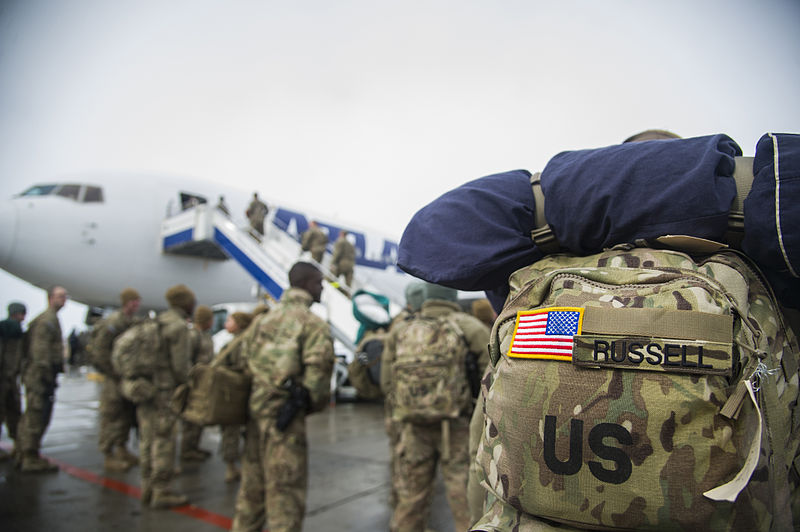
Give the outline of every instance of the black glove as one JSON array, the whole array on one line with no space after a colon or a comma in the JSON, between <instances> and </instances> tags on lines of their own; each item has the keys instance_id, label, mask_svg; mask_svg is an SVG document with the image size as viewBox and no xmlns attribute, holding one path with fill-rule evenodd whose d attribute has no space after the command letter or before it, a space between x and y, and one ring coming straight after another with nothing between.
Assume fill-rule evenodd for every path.
<instances>
[{"instance_id":1,"label":"black glove","mask_svg":"<svg viewBox=\"0 0 800 532\"><path fill-rule=\"evenodd\" d=\"M478 358L475 353L469 352L466 357L466 369L467 379L469 383L471 395L474 399L478 397L480 390L480 383L481 375L478 366Z\"/></svg>"},{"instance_id":2,"label":"black glove","mask_svg":"<svg viewBox=\"0 0 800 532\"><path fill-rule=\"evenodd\" d=\"M310 395L308 390L304 387L289 380L284 387L288 389L290 396L281 406L277 415L276 426L280 431L284 431L289 425L298 413L307 411L310 405Z\"/></svg>"}]
</instances>

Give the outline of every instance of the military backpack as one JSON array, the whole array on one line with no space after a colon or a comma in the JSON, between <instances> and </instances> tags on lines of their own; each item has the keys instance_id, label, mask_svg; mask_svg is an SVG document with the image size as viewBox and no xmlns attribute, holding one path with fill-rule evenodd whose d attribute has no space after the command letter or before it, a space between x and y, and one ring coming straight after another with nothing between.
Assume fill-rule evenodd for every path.
<instances>
[{"instance_id":1,"label":"military backpack","mask_svg":"<svg viewBox=\"0 0 800 532\"><path fill-rule=\"evenodd\" d=\"M139 403L147 401L155 395L155 387L152 382L156 365L162 349L162 341L159 322L154 319L147 319L130 327L114 341L111 357L111 361L114 372L122 379L121 386L121 391L124 396L135 403Z\"/></svg>"},{"instance_id":2,"label":"military backpack","mask_svg":"<svg viewBox=\"0 0 800 532\"><path fill-rule=\"evenodd\" d=\"M461 330L452 317L444 316L437 318L418 316L412 319L399 332L396 337L395 357L392 363L393 417L396 421L405 421L426 423L458 418L472 403L466 372L466 357L468 353L468 345Z\"/></svg>"},{"instance_id":3,"label":"military backpack","mask_svg":"<svg viewBox=\"0 0 800 532\"><path fill-rule=\"evenodd\" d=\"M767 282L747 258L733 251L699 254L621 246L593 256L552 255L514 273L509 280L511 292L490 339L491 372L483 382L484 426L477 456L488 493L484 515L473 530L540 530L547 523L594 529L749 530L788 530L800 523L798 379L798 342L786 326Z\"/></svg>"},{"instance_id":4,"label":"military backpack","mask_svg":"<svg viewBox=\"0 0 800 532\"><path fill-rule=\"evenodd\" d=\"M113 375L114 373L111 361L111 356L114 340L117 336L117 332L107 318L96 323L92 329L90 335L86 348L89 355L89 362L101 373L105 375Z\"/></svg>"}]
</instances>

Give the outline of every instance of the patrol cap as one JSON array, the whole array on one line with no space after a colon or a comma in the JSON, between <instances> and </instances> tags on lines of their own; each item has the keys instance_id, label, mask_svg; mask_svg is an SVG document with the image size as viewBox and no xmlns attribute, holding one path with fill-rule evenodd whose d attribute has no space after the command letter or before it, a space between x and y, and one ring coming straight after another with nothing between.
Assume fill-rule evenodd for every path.
<instances>
[{"instance_id":1,"label":"patrol cap","mask_svg":"<svg viewBox=\"0 0 800 532\"><path fill-rule=\"evenodd\" d=\"M123 306L128 302L137 300L142 299L140 295L135 289L131 288L125 288L120 294L120 299Z\"/></svg>"},{"instance_id":2,"label":"patrol cap","mask_svg":"<svg viewBox=\"0 0 800 532\"><path fill-rule=\"evenodd\" d=\"M443 286L432 283L427 283L425 301L433 299L456 302L458 297L458 293L456 289Z\"/></svg>"},{"instance_id":3,"label":"patrol cap","mask_svg":"<svg viewBox=\"0 0 800 532\"><path fill-rule=\"evenodd\" d=\"M180 284L172 287L167 290L165 297L170 306L175 306L187 311L187 312L191 312L196 302L196 299L194 294L189 288L182 284Z\"/></svg>"},{"instance_id":4,"label":"patrol cap","mask_svg":"<svg viewBox=\"0 0 800 532\"><path fill-rule=\"evenodd\" d=\"M249 326L253 319L253 315L245 312L235 312L230 316L236 324L240 330L245 330Z\"/></svg>"},{"instance_id":5,"label":"patrol cap","mask_svg":"<svg viewBox=\"0 0 800 532\"><path fill-rule=\"evenodd\" d=\"M19 314L23 314L27 313L25 305L19 302L11 302L7 308L9 315Z\"/></svg>"},{"instance_id":6,"label":"patrol cap","mask_svg":"<svg viewBox=\"0 0 800 532\"><path fill-rule=\"evenodd\" d=\"M425 300L426 283L422 281L412 281L405 287L405 295L408 307L414 312L418 311L421 307Z\"/></svg>"},{"instance_id":7,"label":"patrol cap","mask_svg":"<svg viewBox=\"0 0 800 532\"><path fill-rule=\"evenodd\" d=\"M207 323L213 319L213 312L211 308L205 305L201 305L196 308L194 315L193 321L196 323L201 324Z\"/></svg>"}]
</instances>

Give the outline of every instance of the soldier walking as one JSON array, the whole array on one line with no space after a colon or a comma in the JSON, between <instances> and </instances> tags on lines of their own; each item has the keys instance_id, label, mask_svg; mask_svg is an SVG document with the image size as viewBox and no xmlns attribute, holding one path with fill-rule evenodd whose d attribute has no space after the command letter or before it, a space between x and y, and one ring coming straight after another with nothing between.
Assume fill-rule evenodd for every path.
<instances>
[{"instance_id":1,"label":"soldier walking","mask_svg":"<svg viewBox=\"0 0 800 532\"><path fill-rule=\"evenodd\" d=\"M211 308L205 305L201 305L195 310L193 324L189 332L191 340L191 365L200 364L208 364L214 359L214 351L213 340L209 332L213 324L213 312ZM181 461L202 461L210 457L211 453L199 447L202 436L203 426L181 419L182 428L181 449Z\"/></svg>"},{"instance_id":2,"label":"soldier walking","mask_svg":"<svg viewBox=\"0 0 800 532\"><path fill-rule=\"evenodd\" d=\"M245 213L249 221L252 228L262 236L264 233L264 221L268 213L268 208L266 204L259 199L257 192L254 192L253 197Z\"/></svg>"},{"instance_id":3,"label":"soldier walking","mask_svg":"<svg viewBox=\"0 0 800 532\"><path fill-rule=\"evenodd\" d=\"M261 531L267 521L272 532L301 530L305 507L308 478L305 416L323 409L330 399L330 382L334 360L332 339L329 326L309 310L313 302L319 302L322 290L322 274L310 263L298 262L289 271L290 288L284 293L278 305L255 321L245 349L247 364L253 376L244 460L242 466L242 480L237 497L233 531Z\"/></svg>"},{"instance_id":4,"label":"soldier walking","mask_svg":"<svg viewBox=\"0 0 800 532\"><path fill-rule=\"evenodd\" d=\"M441 464L448 500L457 530L467 530L471 523L467 503L467 482L470 459L468 448L469 422L480 377L469 367L485 367L488 362L487 345L490 331L478 319L462 312L456 301L458 291L429 283L426 287L426 300L418 314L391 332L384 348L382 364L382 388L390 390L393 420L397 422L398 441L394 451L394 463L397 470L393 476L397 500L390 524L391 532L408 532L424 530L429 513L437 464Z\"/></svg>"},{"instance_id":5,"label":"soldier walking","mask_svg":"<svg viewBox=\"0 0 800 532\"><path fill-rule=\"evenodd\" d=\"M62 286L54 286L48 289L48 308L34 319L29 325L28 334L27 366L23 376L26 398L26 408L18 426L18 442L21 454L21 471L26 472L46 472L55 471L59 468L41 457L39 453L42 439L50 422L54 404L58 373L63 372L63 355L64 349L62 333L57 314L66 303L68 296L67 292Z\"/></svg>"},{"instance_id":6,"label":"soldier walking","mask_svg":"<svg viewBox=\"0 0 800 532\"><path fill-rule=\"evenodd\" d=\"M337 239L334 244L330 270L335 277L345 276L345 283L348 287L352 287L353 274L356 257L356 250L352 243L347 239L348 231L341 230Z\"/></svg>"},{"instance_id":7,"label":"soldier walking","mask_svg":"<svg viewBox=\"0 0 800 532\"><path fill-rule=\"evenodd\" d=\"M309 251L314 261L321 265L328 242L328 237L319 226L316 221L311 221L308 229L302 234L301 243L301 249L304 251Z\"/></svg>"}]
</instances>

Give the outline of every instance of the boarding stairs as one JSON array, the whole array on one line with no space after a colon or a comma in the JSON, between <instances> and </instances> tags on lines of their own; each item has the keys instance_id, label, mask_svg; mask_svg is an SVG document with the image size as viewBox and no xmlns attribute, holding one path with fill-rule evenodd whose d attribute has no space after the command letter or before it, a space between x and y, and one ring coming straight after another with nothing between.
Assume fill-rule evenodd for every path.
<instances>
[{"instance_id":1,"label":"boarding stairs","mask_svg":"<svg viewBox=\"0 0 800 532\"><path fill-rule=\"evenodd\" d=\"M358 322L353 316L349 290L344 286L339 284L329 271L309 257L301 256L301 245L290 235L273 226L269 219L265 224L266 235L260 235L248 226L239 227L223 212L207 204L200 204L163 220L161 230L162 249L165 253L209 259L224 260L232 259L250 274L270 299L277 301L288 287L288 270L299 260L315 263L323 273L323 291L320 305L313 305L312 310L328 322L333 336L352 354L355 350L355 340L359 326Z\"/></svg>"}]
</instances>

